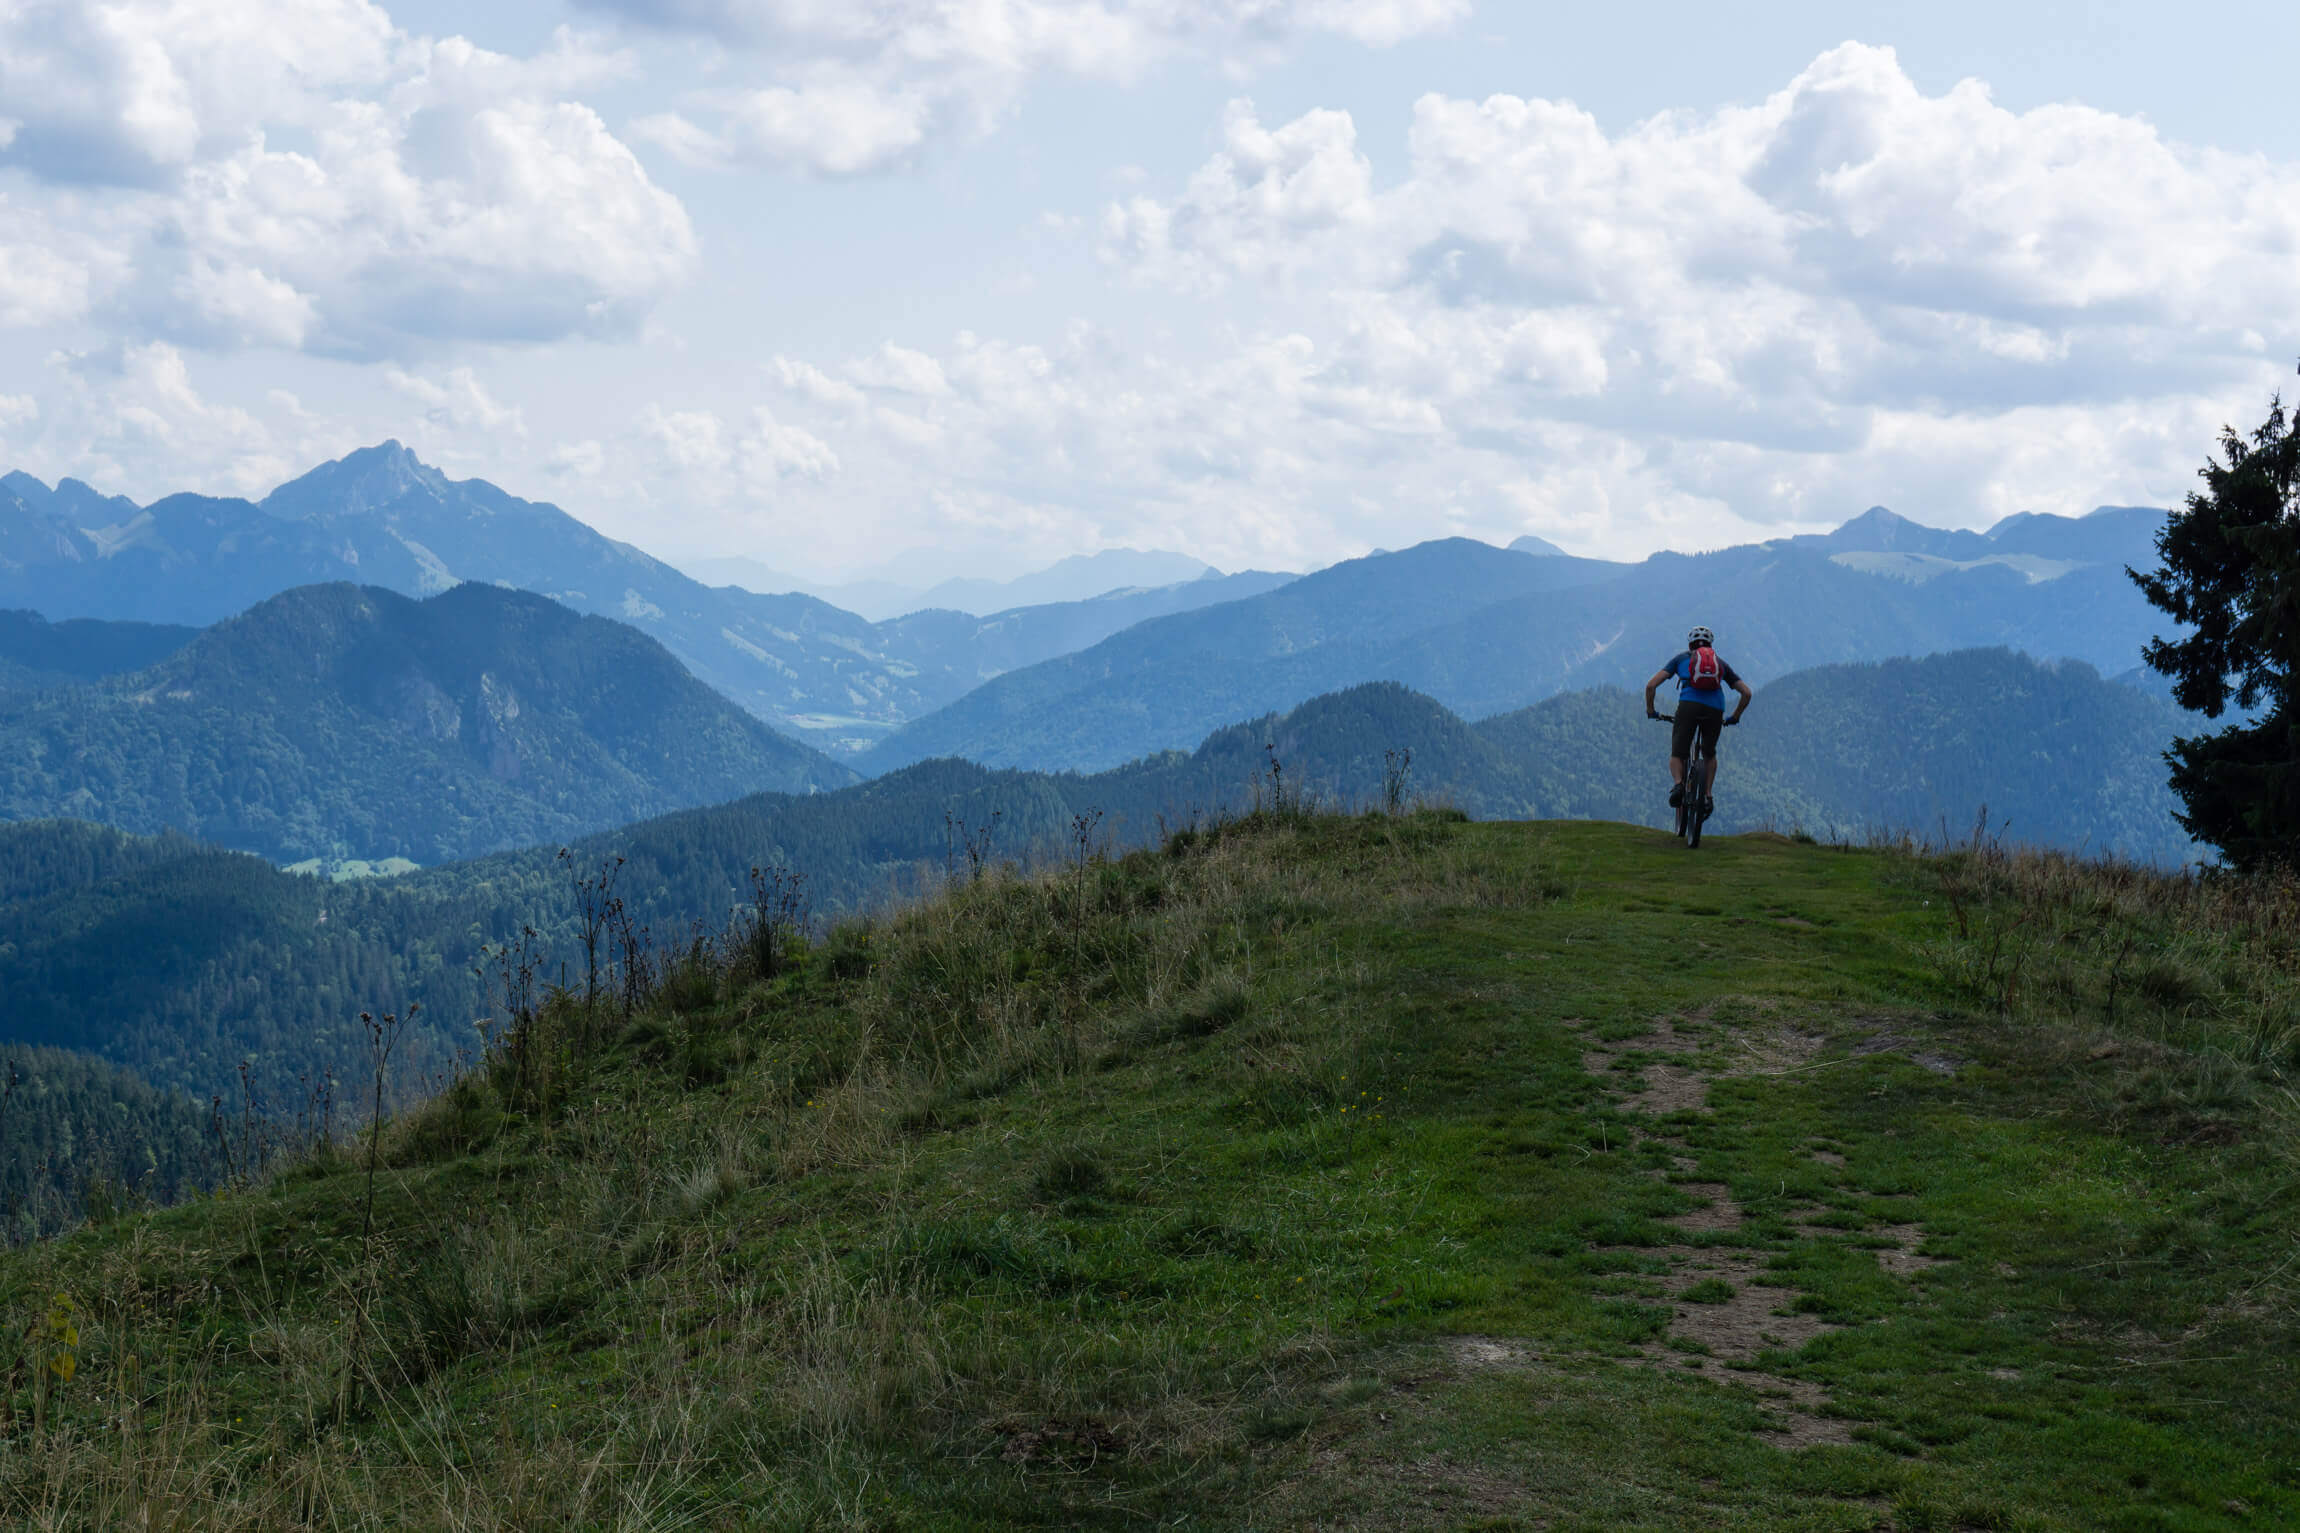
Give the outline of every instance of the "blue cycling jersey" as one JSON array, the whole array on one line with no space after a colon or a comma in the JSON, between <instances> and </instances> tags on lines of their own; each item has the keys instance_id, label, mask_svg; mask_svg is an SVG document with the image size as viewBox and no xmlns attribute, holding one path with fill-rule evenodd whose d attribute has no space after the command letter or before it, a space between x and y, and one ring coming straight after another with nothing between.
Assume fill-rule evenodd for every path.
<instances>
[{"instance_id":1,"label":"blue cycling jersey","mask_svg":"<svg viewBox=\"0 0 2300 1533\"><path fill-rule=\"evenodd\" d=\"M1678 699L1681 704L1690 702L1724 711L1726 687L1738 685L1740 679L1731 665L1719 657L1719 684L1696 688L1688 679L1691 671L1691 652L1682 651L1661 669L1678 680Z\"/></svg>"}]
</instances>

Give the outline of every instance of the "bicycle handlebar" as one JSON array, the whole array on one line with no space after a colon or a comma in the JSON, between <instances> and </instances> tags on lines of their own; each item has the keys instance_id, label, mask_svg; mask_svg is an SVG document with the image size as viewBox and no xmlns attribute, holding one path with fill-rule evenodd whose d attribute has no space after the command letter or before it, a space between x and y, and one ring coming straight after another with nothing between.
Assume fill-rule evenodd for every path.
<instances>
[{"instance_id":1,"label":"bicycle handlebar","mask_svg":"<svg viewBox=\"0 0 2300 1533\"><path fill-rule=\"evenodd\" d=\"M1655 712L1648 715L1650 720L1671 724L1675 723L1675 715ZM1737 717L1728 717L1721 720L1721 727L1732 727L1737 725L1741 720Z\"/></svg>"}]
</instances>

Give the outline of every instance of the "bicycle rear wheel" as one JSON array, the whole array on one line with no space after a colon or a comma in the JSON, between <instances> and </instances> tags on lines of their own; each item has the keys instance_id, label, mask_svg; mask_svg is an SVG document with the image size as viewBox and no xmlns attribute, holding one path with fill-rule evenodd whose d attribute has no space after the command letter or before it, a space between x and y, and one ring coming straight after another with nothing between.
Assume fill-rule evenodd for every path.
<instances>
[{"instance_id":1,"label":"bicycle rear wheel","mask_svg":"<svg viewBox=\"0 0 2300 1533\"><path fill-rule=\"evenodd\" d=\"M1708 816L1709 795L1713 774L1713 758L1704 757L1697 760L1689 772L1689 786L1684 814L1684 834L1688 849L1699 849L1703 827ZM1690 785L1695 782L1700 786L1696 795Z\"/></svg>"}]
</instances>

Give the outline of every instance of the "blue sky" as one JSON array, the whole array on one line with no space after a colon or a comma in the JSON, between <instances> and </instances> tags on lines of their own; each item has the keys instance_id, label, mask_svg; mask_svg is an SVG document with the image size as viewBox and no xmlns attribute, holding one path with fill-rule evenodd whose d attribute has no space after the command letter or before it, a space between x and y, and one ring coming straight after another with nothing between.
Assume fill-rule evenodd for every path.
<instances>
[{"instance_id":1,"label":"blue sky","mask_svg":"<svg viewBox=\"0 0 2300 1533\"><path fill-rule=\"evenodd\" d=\"M849 575L923 549L952 574L991 572L1112 545L1175 547L1225 566L1301 567L1437 535L1540 536L1592 554L1709 545L1832 524L1877 501L1939 525L2179 496L2223 421L2251 422L2300 356L2300 190L2283 75L2300 36L2292 7L2002 4L1551 7L1472 0L602 0L579 6L325 0L0 0L0 463L146 497L177 488L244 494L385 435L667 555L741 553L809 577Z\"/></svg>"}]
</instances>

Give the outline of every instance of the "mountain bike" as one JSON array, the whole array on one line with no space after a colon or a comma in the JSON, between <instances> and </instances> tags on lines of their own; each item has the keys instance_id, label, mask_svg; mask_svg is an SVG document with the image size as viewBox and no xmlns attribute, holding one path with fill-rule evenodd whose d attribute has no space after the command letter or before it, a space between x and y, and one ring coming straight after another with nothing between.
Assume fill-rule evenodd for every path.
<instances>
[{"instance_id":1,"label":"mountain bike","mask_svg":"<svg viewBox=\"0 0 2300 1533\"><path fill-rule=\"evenodd\" d=\"M1694 754L1688 762L1685 790L1676 809L1675 834L1683 839L1688 849L1698 849L1704 824L1714 811L1714 802L1710 792L1715 770L1715 753L1696 731L1692 748ZM1674 714L1655 714L1657 721L1674 725ZM1728 726L1735 721L1726 720Z\"/></svg>"}]
</instances>

